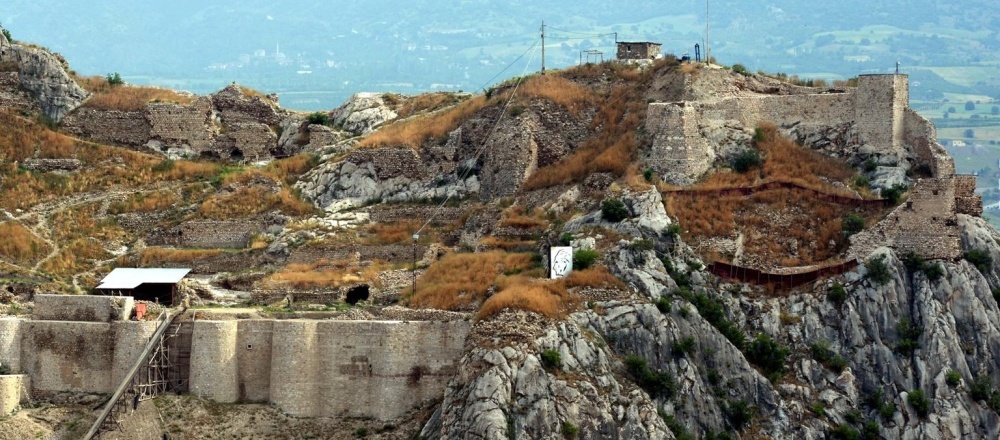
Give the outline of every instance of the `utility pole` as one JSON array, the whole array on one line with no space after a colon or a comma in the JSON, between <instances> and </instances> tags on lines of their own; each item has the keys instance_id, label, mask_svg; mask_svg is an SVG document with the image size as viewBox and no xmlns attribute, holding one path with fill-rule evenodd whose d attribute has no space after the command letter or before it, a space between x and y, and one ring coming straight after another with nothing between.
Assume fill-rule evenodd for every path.
<instances>
[{"instance_id":1,"label":"utility pole","mask_svg":"<svg viewBox=\"0 0 1000 440\"><path fill-rule=\"evenodd\" d=\"M709 43L709 0L706 0L706 34L705 38L706 58L706 63L709 64L711 63L711 55Z\"/></svg>"},{"instance_id":2,"label":"utility pole","mask_svg":"<svg viewBox=\"0 0 1000 440\"><path fill-rule=\"evenodd\" d=\"M544 76L545 72L545 28L544 21L542 21L541 28L541 57L542 63L541 72Z\"/></svg>"},{"instance_id":3,"label":"utility pole","mask_svg":"<svg viewBox=\"0 0 1000 440\"><path fill-rule=\"evenodd\" d=\"M417 266L416 262L417 254L417 243L419 239L419 233L414 233L412 237L413 239L413 259L412 274L411 295L415 295L415 283Z\"/></svg>"}]
</instances>

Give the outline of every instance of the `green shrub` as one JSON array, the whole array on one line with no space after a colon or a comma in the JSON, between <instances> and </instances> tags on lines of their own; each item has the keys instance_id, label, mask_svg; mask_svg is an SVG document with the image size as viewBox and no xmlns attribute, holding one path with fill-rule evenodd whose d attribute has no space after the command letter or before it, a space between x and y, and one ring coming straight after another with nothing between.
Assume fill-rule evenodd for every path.
<instances>
[{"instance_id":1,"label":"green shrub","mask_svg":"<svg viewBox=\"0 0 1000 440\"><path fill-rule=\"evenodd\" d=\"M664 314L667 314L671 312L671 302L669 298L665 295L661 295L659 299L654 303L659 311Z\"/></svg>"},{"instance_id":2,"label":"green shrub","mask_svg":"<svg viewBox=\"0 0 1000 440\"><path fill-rule=\"evenodd\" d=\"M931 401L925 396L922 390L917 389L910 392L907 397L908 402L914 409L920 417L924 418L929 414Z\"/></svg>"},{"instance_id":3,"label":"green shrub","mask_svg":"<svg viewBox=\"0 0 1000 440\"><path fill-rule=\"evenodd\" d=\"M725 336L733 345L742 350L745 344L745 336L741 330L734 324L726 318L725 312L721 304L713 300L703 293L697 293L687 298L696 307L703 318L711 324Z\"/></svg>"},{"instance_id":4,"label":"green shrub","mask_svg":"<svg viewBox=\"0 0 1000 440\"><path fill-rule=\"evenodd\" d=\"M865 266L867 269L867 273L866 277L876 285L884 285L890 281L892 277L887 264L885 261L885 255L878 255L880 256L870 258L865 262Z\"/></svg>"},{"instance_id":5,"label":"green shrub","mask_svg":"<svg viewBox=\"0 0 1000 440\"><path fill-rule=\"evenodd\" d=\"M776 380L784 370L787 357L791 351L775 341L767 334L761 333L750 343L746 351L747 360L759 367L772 382Z\"/></svg>"},{"instance_id":6,"label":"green shrub","mask_svg":"<svg viewBox=\"0 0 1000 440\"><path fill-rule=\"evenodd\" d=\"M847 297L846 291L842 285L838 282L834 282L833 286L832 286L827 295L827 299L833 302L839 306L843 304Z\"/></svg>"},{"instance_id":7,"label":"green shrub","mask_svg":"<svg viewBox=\"0 0 1000 440\"><path fill-rule=\"evenodd\" d=\"M654 171L650 168L646 168L643 172L643 176L646 181L651 183L652 182L655 175Z\"/></svg>"},{"instance_id":8,"label":"green shrub","mask_svg":"<svg viewBox=\"0 0 1000 440\"><path fill-rule=\"evenodd\" d=\"M809 345L809 348L813 358L828 368L839 373L843 371L847 365L847 360L842 356L836 353L829 348L829 343L825 341L819 341Z\"/></svg>"},{"instance_id":9,"label":"green shrub","mask_svg":"<svg viewBox=\"0 0 1000 440\"><path fill-rule=\"evenodd\" d=\"M0 364L0 375L8 375L12 373L10 366L6 364Z\"/></svg>"},{"instance_id":10,"label":"green shrub","mask_svg":"<svg viewBox=\"0 0 1000 440\"><path fill-rule=\"evenodd\" d=\"M896 205L899 201L900 197L908 190L907 186L903 184L897 184L887 189L883 189L881 192L882 197L888 201L890 205Z\"/></svg>"},{"instance_id":11,"label":"green shrub","mask_svg":"<svg viewBox=\"0 0 1000 440\"><path fill-rule=\"evenodd\" d=\"M580 270L588 268L594 264L600 257L600 255L596 250L588 249L580 249L573 253L573 266L574 270Z\"/></svg>"},{"instance_id":12,"label":"green shrub","mask_svg":"<svg viewBox=\"0 0 1000 440\"><path fill-rule=\"evenodd\" d=\"M890 420L896 412L896 404L886 397L882 388L878 388L875 392L868 394L864 402L871 408L876 410L883 419Z\"/></svg>"},{"instance_id":13,"label":"green shrub","mask_svg":"<svg viewBox=\"0 0 1000 440\"><path fill-rule=\"evenodd\" d=\"M897 324L896 329L900 339L895 349L901 353L909 355L910 354L919 347L919 339L923 330L920 326L915 324L908 317L902 317Z\"/></svg>"},{"instance_id":14,"label":"green shrub","mask_svg":"<svg viewBox=\"0 0 1000 440\"><path fill-rule=\"evenodd\" d=\"M923 271L928 280L932 282L936 282L937 281L944 276L944 271L941 266L937 263L929 263L924 266Z\"/></svg>"},{"instance_id":15,"label":"green shrub","mask_svg":"<svg viewBox=\"0 0 1000 440\"><path fill-rule=\"evenodd\" d=\"M675 355L690 355L694 353L696 349L696 342L694 336L690 336L683 338L676 341L672 344L672 350Z\"/></svg>"},{"instance_id":16,"label":"green shrub","mask_svg":"<svg viewBox=\"0 0 1000 440\"><path fill-rule=\"evenodd\" d=\"M745 400L741 399L736 401L726 403L723 407L723 412L730 427L733 429L738 431L749 425L753 418L754 414L754 408Z\"/></svg>"},{"instance_id":17,"label":"green shrub","mask_svg":"<svg viewBox=\"0 0 1000 440\"><path fill-rule=\"evenodd\" d=\"M10 32L6 28L2 28L2 33L6 39L6 40L10 42L14 42Z\"/></svg>"},{"instance_id":18,"label":"green shrub","mask_svg":"<svg viewBox=\"0 0 1000 440\"><path fill-rule=\"evenodd\" d=\"M678 223L675 222L668 226L667 230L666 232L667 236L672 238L680 235L681 229L681 228Z\"/></svg>"},{"instance_id":19,"label":"green shrub","mask_svg":"<svg viewBox=\"0 0 1000 440\"><path fill-rule=\"evenodd\" d=\"M315 112L307 115L307 121L309 124L320 125L326 125L330 122L328 113L323 112Z\"/></svg>"},{"instance_id":20,"label":"green shrub","mask_svg":"<svg viewBox=\"0 0 1000 440\"><path fill-rule=\"evenodd\" d=\"M840 424L830 432L830 437L834 439L841 440L861 440L861 435L859 431L849 425L841 423L843 424Z\"/></svg>"},{"instance_id":21,"label":"green shrub","mask_svg":"<svg viewBox=\"0 0 1000 440\"><path fill-rule=\"evenodd\" d=\"M949 386L953 387L957 387L961 382L961 377L960 373L954 370L949 370L946 374L946 382Z\"/></svg>"},{"instance_id":22,"label":"green shrub","mask_svg":"<svg viewBox=\"0 0 1000 440\"><path fill-rule=\"evenodd\" d=\"M865 172L873 172L877 169L878 165L877 161L873 158L869 158L864 162L862 167Z\"/></svg>"},{"instance_id":23,"label":"green shrub","mask_svg":"<svg viewBox=\"0 0 1000 440\"><path fill-rule=\"evenodd\" d=\"M573 237L572 233L566 232L565 232L560 235L559 240L559 244L563 246L568 246L572 243Z\"/></svg>"},{"instance_id":24,"label":"green shrub","mask_svg":"<svg viewBox=\"0 0 1000 440\"><path fill-rule=\"evenodd\" d=\"M622 201L618 199L613 198L611 199L607 199L603 201L601 210L602 214L602 218L610 222L619 222L629 217L629 212Z\"/></svg>"},{"instance_id":25,"label":"green shrub","mask_svg":"<svg viewBox=\"0 0 1000 440\"><path fill-rule=\"evenodd\" d=\"M991 271L992 263L992 257L988 250L975 249L971 249L965 253L964 258L976 267L981 273L986 274Z\"/></svg>"},{"instance_id":26,"label":"green shrub","mask_svg":"<svg viewBox=\"0 0 1000 440\"><path fill-rule=\"evenodd\" d=\"M569 440L577 438L579 432L579 428L575 425L568 421L564 421L562 425L561 431L564 438Z\"/></svg>"},{"instance_id":27,"label":"green shrub","mask_svg":"<svg viewBox=\"0 0 1000 440\"><path fill-rule=\"evenodd\" d=\"M826 417L825 407L822 402L817 401L811 405L810 410L816 415L820 417Z\"/></svg>"},{"instance_id":28,"label":"green shrub","mask_svg":"<svg viewBox=\"0 0 1000 440\"><path fill-rule=\"evenodd\" d=\"M845 414L844 417L847 422L851 424L857 424L861 422L862 416L860 411L856 409L852 409Z\"/></svg>"},{"instance_id":29,"label":"green shrub","mask_svg":"<svg viewBox=\"0 0 1000 440\"><path fill-rule=\"evenodd\" d=\"M863 216L855 213L848 213L842 220L842 230L845 236L849 237L862 231L865 226L865 220Z\"/></svg>"},{"instance_id":30,"label":"green shrub","mask_svg":"<svg viewBox=\"0 0 1000 440\"><path fill-rule=\"evenodd\" d=\"M676 440L695 440L695 437L688 431L686 427L679 422L674 415L666 415L661 409L659 412L660 416L664 421L668 428L673 433Z\"/></svg>"},{"instance_id":31,"label":"green shrub","mask_svg":"<svg viewBox=\"0 0 1000 440\"><path fill-rule=\"evenodd\" d=\"M549 370L555 370L561 368L561 357L559 351L554 349L550 349L542 351L540 356L543 367Z\"/></svg>"},{"instance_id":32,"label":"green shrub","mask_svg":"<svg viewBox=\"0 0 1000 440\"><path fill-rule=\"evenodd\" d=\"M741 64L734 64L732 67L732 71L739 74L746 76L750 76L751 72L747 70L747 68Z\"/></svg>"},{"instance_id":33,"label":"green shrub","mask_svg":"<svg viewBox=\"0 0 1000 440\"><path fill-rule=\"evenodd\" d=\"M647 251L655 249L655 244L652 240L644 239L640 239L632 242L629 246L632 250L643 251Z\"/></svg>"},{"instance_id":34,"label":"green shrub","mask_svg":"<svg viewBox=\"0 0 1000 440\"><path fill-rule=\"evenodd\" d=\"M993 384L991 378L988 376L984 375L975 379L969 388L969 396L975 401L989 401L994 393Z\"/></svg>"},{"instance_id":35,"label":"green shrub","mask_svg":"<svg viewBox=\"0 0 1000 440\"><path fill-rule=\"evenodd\" d=\"M676 394L677 384L669 372L649 368L644 358L634 355L628 355L624 362L628 371L638 385L646 391L652 398L661 398L670 399Z\"/></svg>"},{"instance_id":36,"label":"green shrub","mask_svg":"<svg viewBox=\"0 0 1000 440\"><path fill-rule=\"evenodd\" d=\"M732 167L735 172L743 173L755 168L759 168L762 164L762 159L758 150L754 149L745 149L738 154L734 160Z\"/></svg>"},{"instance_id":37,"label":"green shrub","mask_svg":"<svg viewBox=\"0 0 1000 440\"><path fill-rule=\"evenodd\" d=\"M860 188L866 188L870 187L870 180L867 178L863 176L857 176L854 181L854 185Z\"/></svg>"},{"instance_id":38,"label":"green shrub","mask_svg":"<svg viewBox=\"0 0 1000 440\"><path fill-rule=\"evenodd\" d=\"M864 423L862 427L862 438L866 440L876 440L880 438L880 423L876 420L869 420Z\"/></svg>"},{"instance_id":39,"label":"green shrub","mask_svg":"<svg viewBox=\"0 0 1000 440\"><path fill-rule=\"evenodd\" d=\"M165 159L160 162L152 167L151 170L154 172L166 172L172 170L175 166L175 162L170 159Z\"/></svg>"},{"instance_id":40,"label":"green shrub","mask_svg":"<svg viewBox=\"0 0 1000 440\"><path fill-rule=\"evenodd\" d=\"M119 86L125 84L125 82L122 78L119 73L116 72L112 73L108 73L105 78L107 82L110 86Z\"/></svg>"}]
</instances>

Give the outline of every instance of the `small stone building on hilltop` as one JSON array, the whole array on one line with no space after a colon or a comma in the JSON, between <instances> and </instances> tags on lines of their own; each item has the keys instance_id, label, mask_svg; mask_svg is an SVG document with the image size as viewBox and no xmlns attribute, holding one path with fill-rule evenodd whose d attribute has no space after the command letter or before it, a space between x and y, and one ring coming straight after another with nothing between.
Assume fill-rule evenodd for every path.
<instances>
[{"instance_id":1,"label":"small stone building on hilltop","mask_svg":"<svg viewBox=\"0 0 1000 440\"><path fill-rule=\"evenodd\" d=\"M616 58L619 60L647 60L656 59L661 56L661 44L652 42L617 42L617 53Z\"/></svg>"}]
</instances>

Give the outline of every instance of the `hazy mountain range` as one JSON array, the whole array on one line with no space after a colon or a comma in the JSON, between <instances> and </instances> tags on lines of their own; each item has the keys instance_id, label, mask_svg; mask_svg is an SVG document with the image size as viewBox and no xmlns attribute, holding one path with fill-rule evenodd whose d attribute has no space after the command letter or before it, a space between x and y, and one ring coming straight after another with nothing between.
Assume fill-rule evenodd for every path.
<instances>
[{"instance_id":1,"label":"hazy mountain range","mask_svg":"<svg viewBox=\"0 0 1000 440\"><path fill-rule=\"evenodd\" d=\"M712 53L724 64L742 63L750 69L832 79L894 69L897 60L914 78L914 98L931 100L946 91L1000 97L1000 80L995 72L1000 61L1000 2L981 0L957 2L939 0L808 2L785 0L761 2L682 0L666 3L629 0L613 2L555 0L546 2L470 0L453 2L379 0L336 2L213 1L137 2L118 0L91 2L9 0L0 5L0 21L17 39L40 44L63 54L78 72L90 75L120 72L129 82L158 84L201 92L215 91L232 81L279 94L285 107L308 109L331 108L356 91L415 92L434 89L475 91L492 82L540 68L540 52L536 43L543 20L547 26L546 65L556 68L579 63L581 50L598 49L611 59L616 31L618 40L662 41L666 53L693 53L695 43L704 43L707 5Z\"/></svg>"}]
</instances>

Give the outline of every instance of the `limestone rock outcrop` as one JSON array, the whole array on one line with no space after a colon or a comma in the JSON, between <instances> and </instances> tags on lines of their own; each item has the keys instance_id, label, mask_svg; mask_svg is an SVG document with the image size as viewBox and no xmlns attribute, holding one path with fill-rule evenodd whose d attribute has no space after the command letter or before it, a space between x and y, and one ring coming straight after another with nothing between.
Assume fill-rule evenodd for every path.
<instances>
[{"instance_id":1,"label":"limestone rock outcrop","mask_svg":"<svg viewBox=\"0 0 1000 440\"><path fill-rule=\"evenodd\" d=\"M90 95L74 81L67 72L66 62L59 56L40 48L26 46L8 41L0 34L0 62L10 62L17 66L20 87L29 93L43 113L56 122L60 121L70 112L79 106Z\"/></svg>"},{"instance_id":2,"label":"limestone rock outcrop","mask_svg":"<svg viewBox=\"0 0 1000 440\"><path fill-rule=\"evenodd\" d=\"M374 93L355 93L343 105L331 112L331 118L334 124L355 136L369 134L379 126L396 119L399 115L387 106L382 94Z\"/></svg>"}]
</instances>

